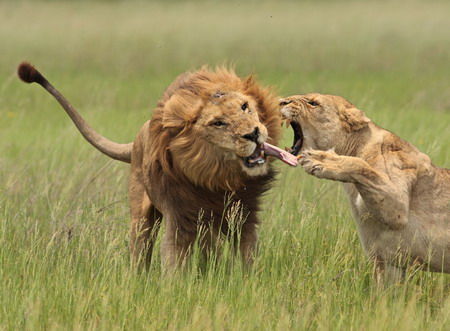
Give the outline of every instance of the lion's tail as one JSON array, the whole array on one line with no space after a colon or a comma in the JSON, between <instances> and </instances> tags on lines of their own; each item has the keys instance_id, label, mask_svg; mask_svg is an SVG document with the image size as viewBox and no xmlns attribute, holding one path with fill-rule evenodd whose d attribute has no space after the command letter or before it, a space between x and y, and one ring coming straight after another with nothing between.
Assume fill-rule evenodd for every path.
<instances>
[{"instance_id":1,"label":"lion's tail","mask_svg":"<svg viewBox=\"0 0 450 331\"><path fill-rule=\"evenodd\" d=\"M20 79L27 83L38 83L54 97L61 105L72 120L85 139L97 149L108 156L114 159L129 163L131 162L131 154L133 143L122 144L111 141L94 131L80 115L76 110L60 92L48 82L44 76L30 64L25 61L18 66L18 75Z\"/></svg>"}]
</instances>

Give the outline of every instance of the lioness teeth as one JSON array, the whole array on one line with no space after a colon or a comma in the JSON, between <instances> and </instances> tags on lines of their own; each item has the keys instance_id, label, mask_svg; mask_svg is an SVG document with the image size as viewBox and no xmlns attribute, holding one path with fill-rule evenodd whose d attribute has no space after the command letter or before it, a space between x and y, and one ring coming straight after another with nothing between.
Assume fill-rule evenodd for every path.
<instances>
[{"instance_id":1,"label":"lioness teeth","mask_svg":"<svg viewBox=\"0 0 450 331\"><path fill-rule=\"evenodd\" d=\"M287 129L290 125L291 121L290 119L286 119L285 122L285 126Z\"/></svg>"}]
</instances>

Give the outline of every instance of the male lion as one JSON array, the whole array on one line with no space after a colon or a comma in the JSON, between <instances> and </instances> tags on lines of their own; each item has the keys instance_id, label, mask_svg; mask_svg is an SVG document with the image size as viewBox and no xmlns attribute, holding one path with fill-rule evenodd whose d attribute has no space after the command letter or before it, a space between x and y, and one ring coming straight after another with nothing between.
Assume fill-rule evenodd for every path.
<instances>
[{"instance_id":1,"label":"male lion","mask_svg":"<svg viewBox=\"0 0 450 331\"><path fill-rule=\"evenodd\" d=\"M239 201L245 219L241 225L239 242L241 255L245 263L251 264L257 237L256 229L258 222L257 214L260 197L269 187L274 177L274 171L263 150L266 141L276 143L280 132L280 119L277 100L270 91L258 85L252 77L241 79L234 72L224 69L210 70L203 68L195 72L182 74L167 88L153 113L153 118L142 126L134 142L129 144L118 144L108 140L94 131L59 92L30 64L22 63L18 70L19 77L27 83L37 82L58 100L82 134L94 147L114 159L131 163L131 174L129 188L132 221L131 226L131 249L133 260L149 265L154 242L162 217L166 222L166 231L162 240L162 260L166 268L171 269L183 264L192 249L193 244L197 238L206 252L221 235L230 231L226 216L228 206Z\"/></svg>"},{"instance_id":2,"label":"male lion","mask_svg":"<svg viewBox=\"0 0 450 331\"><path fill-rule=\"evenodd\" d=\"M295 132L294 145L291 151L296 155L301 151L300 162L306 172L317 177L343 182L351 203L362 245L369 256L375 260L377 280L400 276L408 263L421 264L431 271L450 273L450 170L439 168L433 165L428 156L420 152L417 148L390 132L381 128L369 120L364 113L342 97L315 93L311 94L291 96L280 101L281 113L291 124Z\"/></svg>"}]
</instances>

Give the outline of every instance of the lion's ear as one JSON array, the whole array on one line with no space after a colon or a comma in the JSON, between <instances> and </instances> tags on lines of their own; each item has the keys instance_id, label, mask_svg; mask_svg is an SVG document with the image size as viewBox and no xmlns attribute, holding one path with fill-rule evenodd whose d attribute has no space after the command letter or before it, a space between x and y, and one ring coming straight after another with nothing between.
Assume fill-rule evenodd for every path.
<instances>
[{"instance_id":1,"label":"lion's ear","mask_svg":"<svg viewBox=\"0 0 450 331\"><path fill-rule=\"evenodd\" d=\"M256 81L254 75L250 75L243 79L244 85L244 89L249 89L253 87L256 83Z\"/></svg>"},{"instance_id":2,"label":"lion's ear","mask_svg":"<svg viewBox=\"0 0 450 331\"><path fill-rule=\"evenodd\" d=\"M343 123L344 127L347 131L351 132L352 131L357 131L362 129L366 127L370 121L370 119L369 118L365 116L364 112L354 107L350 108L347 108L340 111L340 118Z\"/></svg>"},{"instance_id":3,"label":"lion's ear","mask_svg":"<svg viewBox=\"0 0 450 331\"><path fill-rule=\"evenodd\" d=\"M198 111L202 105L202 103L200 99L193 96L173 95L166 103L164 106L162 122L164 128L178 128L182 127L195 120Z\"/></svg>"}]
</instances>

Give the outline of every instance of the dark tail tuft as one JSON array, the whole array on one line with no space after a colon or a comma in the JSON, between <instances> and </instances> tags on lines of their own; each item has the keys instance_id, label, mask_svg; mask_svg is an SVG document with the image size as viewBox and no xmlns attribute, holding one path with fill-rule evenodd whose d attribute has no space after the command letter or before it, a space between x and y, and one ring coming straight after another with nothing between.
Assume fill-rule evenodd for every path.
<instances>
[{"instance_id":1,"label":"dark tail tuft","mask_svg":"<svg viewBox=\"0 0 450 331\"><path fill-rule=\"evenodd\" d=\"M29 63L27 62L23 62L19 65L18 70L18 75L21 80L27 83L31 83L35 82L39 84L42 84L45 80L45 79L38 70L37 70Z\"/></svg>"}]
</instances>

